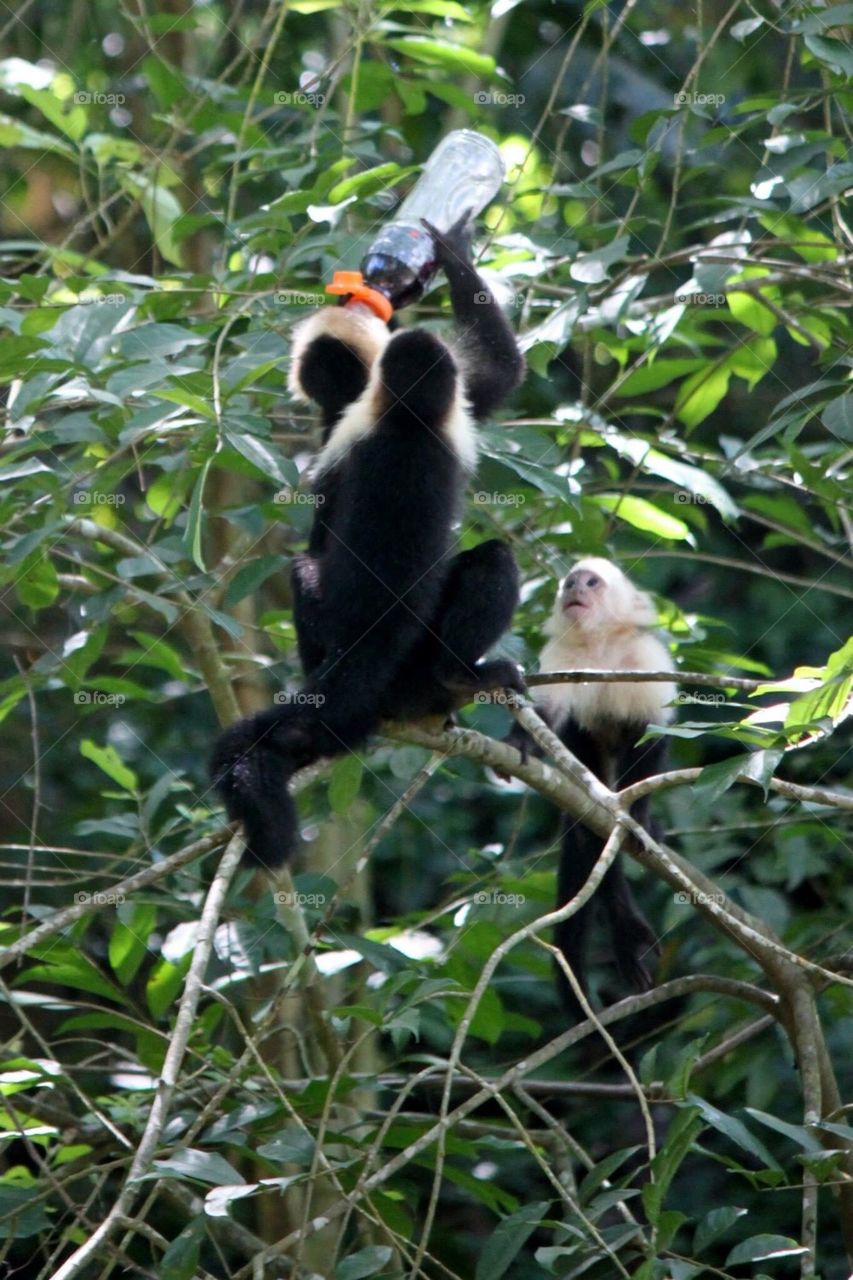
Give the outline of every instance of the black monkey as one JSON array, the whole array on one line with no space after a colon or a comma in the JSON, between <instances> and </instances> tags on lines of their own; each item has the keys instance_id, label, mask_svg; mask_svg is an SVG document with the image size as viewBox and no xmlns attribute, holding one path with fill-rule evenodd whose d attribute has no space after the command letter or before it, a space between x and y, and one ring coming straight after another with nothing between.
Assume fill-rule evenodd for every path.
<instances>
[{"instance_id":1,"label":"black monkey","mask_svg":"<svg viewBox=\"0 0 853 1280\"><path fill-rule=\"evenodd\" d=\"M649 596L636 589L616 565L595 556L578 561L560 585L546 631L549 638L540 655L541 670L673 670L668 648L649 629L655 623L655 612ZM670 704L678 692L673 682L584 682L543 686L537 710L570 750L610 789L621 789L663 770L667 745L663 737L637 746L650 723L666 724L674 717ZM555 927L555 943L586 990L585 956L588 927L597 901L605 909L612 938L613 951L622 980L637 989L649 989L652 979L645 957L657 949L655 935L638 908L617 857L593 898L573 916ZM603 841L576 819L563 815L557 903L561 907L581 890L602 850ZM576 1016L581 1009L561 968L557 983L565 1010ZM648 830L652 830L647 796L633 805L632 816ZM517 726L506 739L524 754L532 748L530 737Z\"/></svg>"},{"instance_id":2,"label":"black monkey","mask_svg":"<svg viewBox=\"0 0 853 1280\"><path fill-rule=\"evenodd\" d=\"M427 224L448 282L459 337L453 349L432 333L418 329L389 333L384 323L363 308L323 308L303 322L294 333L290 388L321 406L324 442L312 477L316 508L307 551L294 559L294 612L299 652L306 678L297 698L235 724L218 738L210 771L231 820L242 821L248 857L266 867L276 867L290 855L298 837L297 814L287 786L292 773L321 757L342 755L364 743L383 718L406 719L428 714L449 714L480 690L523 687L517 666L506 660L481 660L510 624L518 598L518 573L510 548L496 539L455 555L453 528L477 453L476 424L488 417L519 383L525 366L509 325L471 261L467 215L444 235Z\"/></svg>"}]
</instances>

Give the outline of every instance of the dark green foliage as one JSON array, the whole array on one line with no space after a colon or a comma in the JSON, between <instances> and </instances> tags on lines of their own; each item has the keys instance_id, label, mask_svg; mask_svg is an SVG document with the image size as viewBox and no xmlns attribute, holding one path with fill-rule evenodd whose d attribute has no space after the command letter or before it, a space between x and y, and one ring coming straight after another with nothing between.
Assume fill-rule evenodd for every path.
<instances>
[{"instance_id":1,"label":"dark green foliage","mask_svg":"<svg viewBox=\"0 0 853 1280\"><path fill-rule=\"evenodd\" d=\"M219 828L204 765L217 722L235 710L226 671L246 712L298 679L287 570L311 523L302 477L316 437L284 384L292 324L320 302L333 269L357 266L372 233L449 127L479 127L501 143L511 171L505 200L487 213L482 258L513 309L531 369L507 423L489 427L459 537L461 549L499 533L512 540L528 589L505 653L531 666L556 579L579 552L610 555L655 594L683 669L767 678L760 694L689 685L671 738L675 767L705 766L697 785L668 790L659 807L671 845L799 954L824 964L850 946L849 811L767 790L773 775L833 793L850 786L851 455L853 441L849 6L565 6L412 0L403 8L309 0L271 6L66 4L38 0L5 17L0 113L0 381L7 413L0 477L4 660L0 676L4 945L75 903L78 915L5 969L0 1272L46 1278L89 1237L114 1204L143 1131L170 1043L215 858L187 862L125 896L120 882ZM835 1198L851 1133L842 1110L820 1131L804 1122L803 1075L774 1026L712 1054L763 1011L710 990L666 1002L611 1029L650 1097L656 1155L626 1074L597 1036L522 1068L560 1032L548 954L529 936L509 951L472 1007L471 996L497 946L552 907L556 813L519 783L504 787L462 756L436 763L422 747L386 739L301 792L307 836L320 836L294 886L260 887L242 870L232 884L167 1121L134 1202L146 1231L122 1225L81 1275L237 1276L265 1242L291 1238L265 1275L547 1277L682 1279L702 1275L800 1275L802 1180L819 1184L817 1274L847 1276ZM637 894L661 933L660 982L696 972L768 985L753 960L670 888L632 866ZM833 984L818 999L826 1038L849 1100L850 988ZM498 738L510 723L500 706L472 705L463 722ZM376 827L424 766L422 781L373 848ZM441 288L407 321L446 322ZM603 998L612 994L604 944L592 963ZM299 918L315 940L321 975L306 966ZM446 1063L458 1038L453 1090L442 1101ZM351 878L367 843L370 873Z\"/></svg>"}]
</instances>

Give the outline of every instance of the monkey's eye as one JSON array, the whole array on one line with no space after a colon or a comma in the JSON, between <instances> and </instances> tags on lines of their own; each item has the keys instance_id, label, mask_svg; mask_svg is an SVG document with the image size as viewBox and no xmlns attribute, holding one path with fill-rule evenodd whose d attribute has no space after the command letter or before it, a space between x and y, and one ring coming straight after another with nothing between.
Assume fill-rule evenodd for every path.
<instances>
[{"instance_id":1,"label":"monkey's eye","mask_svg":"<svg viewBox=\"0 0 853 1280\"><path fill-rule=\"evenodd\" d=\"M586 585L591 588L594 588L600 585L601 579L596 576L591 574L587 579Z\"/></svg>"}]
</instances>

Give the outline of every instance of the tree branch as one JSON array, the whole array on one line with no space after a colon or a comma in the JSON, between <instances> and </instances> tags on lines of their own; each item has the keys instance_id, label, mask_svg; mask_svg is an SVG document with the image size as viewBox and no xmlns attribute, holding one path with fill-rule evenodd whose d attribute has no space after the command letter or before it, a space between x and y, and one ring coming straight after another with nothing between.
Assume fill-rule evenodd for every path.
<instances>
[{"instance_id":1,"label":"tree branch","mask_svg":"<svg viewBox=\"0 0 853 1280\"><path fill-rule=\"evenodd\" d=\"M192 961L186 977L174 1027L147 1122L129 1170L114 1205L95 1231L55 1272L52 1280L70 1280L80 1273L127 1217L140 1180L148 1173L165 1126L173 1093L176 1088L196 1013L215 933L230 883L239 865L243 849L242 839L235 835L229 842L207 894L198 929Z\"/></svg>"}]
</instances>

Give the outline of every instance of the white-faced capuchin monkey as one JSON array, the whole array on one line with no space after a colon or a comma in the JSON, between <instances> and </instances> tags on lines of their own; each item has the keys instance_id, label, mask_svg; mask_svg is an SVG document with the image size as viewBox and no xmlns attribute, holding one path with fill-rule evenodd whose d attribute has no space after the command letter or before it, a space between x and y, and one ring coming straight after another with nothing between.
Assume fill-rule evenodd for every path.
<instances>
[{"instance_id":1,"label":"white-faced capuchin monkey","mask_svg":"<svg viewBox=\"0 0 853 1280\"><path fill-rule=\"evenodd\" d=\"M478 424L487 421L520 381L525 365L510 325L473 264L467 213L446 233L429 226L438 262L447 276L459 337L453 348L431 331L417 328L390 332L383 321L356 309L324 307L301 323L294 335L290 389L321 407L324 441L311 483L316 507L307 549L293 563L294 619L305 680L298 698L237 722L217 738L211 766L212 781L225 802L229 819L243 823L247 859L271 870L283 864L298 844L297 812L287 784L295 772L322 757L339 757L362 747L384 719L402 720L451 713L484 689L524 687L517 666L507 659L483 657L510 625L518 596L518 572L510 546L494 538L460 552L456 530L464 489L477 460Z\"/></svg>"},{"instance_id":2,"label":"white-faced capuchin monkey","mask_svg":"<svg viewBox=\"0 0 853 1280\"><path fill-rule=\"evenodd\" d=\"M650 596L636 588L616 565L595 556L577 561L560 585L551 617L544 629L549 638L539 657L542 672L570 670L674 670L670 652L651 630L657 618ZM668 682L600 682L542 685L537 711L564 743L609 789L621 789L663 770L666 744L663 738L637 745L650 723L665 725L672 720L676 685ZM610 929L614 956L623 980L642 991L653 983L646 958L657 949L655 934L641 914L617 858L593 899L555 929L555 941L582 986L586 990L585 956L587 932L596 901L605 909ZM565 905L581 889L603 849L602 839L566 813L563 818L557 906ZM558 987L565 1009L576 1017L581 1010L563 971L558 969ZM506 739L523 753L540 750L518 725ZM635 803L631 815L650 831L648 797Z\"/></svg>"}]
</instances>

